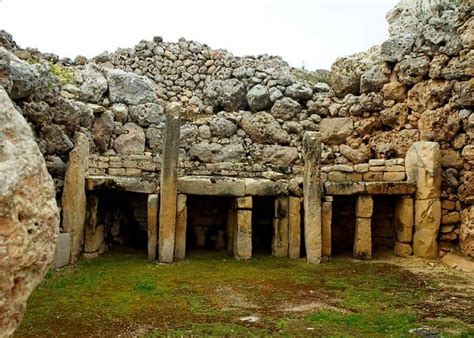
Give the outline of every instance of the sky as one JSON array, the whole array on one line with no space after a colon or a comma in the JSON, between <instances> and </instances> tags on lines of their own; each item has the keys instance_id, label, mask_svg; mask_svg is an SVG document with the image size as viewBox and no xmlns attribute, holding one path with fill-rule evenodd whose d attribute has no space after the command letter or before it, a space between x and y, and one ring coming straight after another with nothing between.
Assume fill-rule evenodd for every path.
<instances>
[{"instance_id":1,"label":"sky","mask_svg":"<svg viewBox=\"0 0 474 338\"><path fill-rule=\"evenodd\" d=\"M162 36L165 41L177 42L180 37L205 43L215 49L223 48L238 56L268 54L281 56L294 67L304 67L311 70L323 68L328 69L337 58L365 50L384 41L388 36L388 27L384 15L399 1L395 0L166 0L0 0L0 28L10 32L21 47L34 47L43 52L51 52L63 57L73 58L78 55L92 57L106 51L114 52L118 47L132 47L141 40L150 40L155 36Z\"/></svg>"}]
</instances>

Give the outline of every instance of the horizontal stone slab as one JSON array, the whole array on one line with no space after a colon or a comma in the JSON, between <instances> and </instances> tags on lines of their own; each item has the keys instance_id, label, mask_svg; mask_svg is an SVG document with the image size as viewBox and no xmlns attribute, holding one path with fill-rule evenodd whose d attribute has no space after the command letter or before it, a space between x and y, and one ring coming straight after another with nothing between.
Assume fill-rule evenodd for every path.
<instances>
[{"instance_id":1,"label":"horizontal stone slab","mask_svg":"<svg viewBox=\"0 0 474 338\"><path fill-rule=\"evenodd\" d=\"M109 176L90 176L86 178L86 190L115 190L148 194L153 193L157 193L159 190L159 181L155 179L148 179L141 177L131 177Z\"/></svg>"},{"instance_id":2,"label":"horizontal stone slab","mask_svg":"<svg viewBox=\"0 0 474 338\"><path fill-rule=\"evenodd\" d=\"M324 182L325 195L363 195L361 194L370 195L410 195L414 193L416 189L415 183L410 182Z\"/></svg>"},{"instance_id":3,"label":"horizontal stone slab","mask_svg":"<svg viewBox=\"0 0 474 338\"><path fill-rule=\"evenodd\" d=\"M229 196L245 196L245 181L241 179L225 177L207 176L186 176L178 178L178 191L185 194L200 195Z\"/></svg>"},{"instance_id":4,"label":"horizontal stone slab","mask_svg":"<svg viewBox=\"0 0 474 338\"><path fill-rule=\"evenodd\" d=\"M271 196L284 195L288 194L288 183L285 181L279 180L281 181L274 181L266 179L253 179L247 178L249 179L244 179L245 185L245 195L264 196Z\"/></svg>"}]
</instances>

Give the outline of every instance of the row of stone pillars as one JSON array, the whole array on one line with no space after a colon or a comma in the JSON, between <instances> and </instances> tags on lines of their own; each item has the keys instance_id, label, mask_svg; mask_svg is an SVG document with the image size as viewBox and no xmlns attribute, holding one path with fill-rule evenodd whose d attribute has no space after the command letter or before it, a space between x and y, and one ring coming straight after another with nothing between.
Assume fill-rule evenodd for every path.
<instances>
[{"instance_id":1,"label":"row of stone pillars","mask_svg":"<svg viewBox=\"0 0 474 338\"><path fill-rule=\"evenodd\" d=\"M148 199L148 259L155 261L157 250L160 262L170 262L174 259L184 259L186 254L187 208L187 194L178 194L176 200L176 209L174 234L162 240L158 240L163 233L160 229L161 225L159 214L159 199L159 194L149 194ZM272 250L272 255L276 257L282 257L299 258L301 242L301 198L290 196L276 196L274 206ZM253 200L251 195L242 197L235 197L227 213L226 233L228 237L227 246L227 251L239 260L247 260L252 258L252 218ZM162 248L159 243L174 237L174 245L170 244ZM171 257L170 261L163 259Z\"/></svg>"}]
</instances>

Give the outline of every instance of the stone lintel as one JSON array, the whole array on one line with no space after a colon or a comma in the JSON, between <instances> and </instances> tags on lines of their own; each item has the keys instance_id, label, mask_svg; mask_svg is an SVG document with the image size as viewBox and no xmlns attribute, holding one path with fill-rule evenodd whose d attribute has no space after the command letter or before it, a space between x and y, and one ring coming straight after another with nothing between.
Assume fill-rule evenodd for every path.
<instances>
[{"instance_id":1,"label":"stone lintel","mask_svg":"<svg viewBox=\"0 0 474 338\"><path fill-rule=\"evenodd\" d=\"M146 178L134 177L106 176L88 176L86 179L86 189L90 191L95 190L106 190L111 189L121 191L150 194L158 191L158 182L154 180L147 180Z\"/></svg>"},{"instance_id":2,"label":"stone lintel","mask_svg":"<svg viewBox=\"0 0 474 338\"><path fill-rule=\"evenodd\" d=\"M414 193L416 189L415 183L410 182L324 182L325 195L410 195Z\"/></svg>"},{"instance_id":3,"label":"stone lintel","mask_svg":"<svg viewBox=\"0 0 474 338\"><path fill-rule=\"evenodd\" d=\"M243 179L223 177L193 176L178 177L178 191L182 193L196 195L232 196L245 196L245 183Z\"/></svg>"}]
</instances>

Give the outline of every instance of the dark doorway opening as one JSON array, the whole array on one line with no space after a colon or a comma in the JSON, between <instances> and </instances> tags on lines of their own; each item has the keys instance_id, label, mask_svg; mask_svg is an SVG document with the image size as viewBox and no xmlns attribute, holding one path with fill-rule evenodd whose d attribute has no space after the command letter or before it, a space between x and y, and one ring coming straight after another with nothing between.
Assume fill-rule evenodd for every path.
<instances>
[{"instance_id":1,"label":"dark doorway opening","mask_svg":"<svg viewBox=\"0 0 474 338\"><path fill-rule=\"evenodd\" d=\"M103 191L98 194L99 200L97 216L97 224L104 224L104 233L105 243L107 247L113 249L123 247L147 251L147 194L113 191Z\"/></svg>"},{"instance_id":2,"label":"dark doorway opening","mask_svg":"<svg viewBox=\"0 0 474 338\"><path fill-rule=\"evenodd\" d=\"M228 211L231 206L232 198L223 196L214 196L188 195L187 204L187 220L186 241L187 251L192 250L204 250L223 251L227 249L228 236L227 231L227 223Z\"/></svg>"},{"instance_id":3,"label":"dark doorway opening","mask_svg":"<svg viewBox=\"0 0 474 338\"><path fill-rule=\"evenodd\" d=\"M332 255L345 255L349 254L352 255L354 243L355 227L356 216L355 213L356 197L350 196L334 196L332 207L331 243L332 249Z\"/></svg>"},{"instance_id":4,"label":"dark doorway opening","mask_svg":"<svg viewBox=\"0 0 474 338\"><path fill-rule=\"evenodd\" d=\"M254 254L259 254L272 255L273 226L273 219L275 215L275 200L273 196L253 196L252 223L252 250Z\"/></svg>"},{"instance_id":5,"label":"dark doorway opening","mask_svg":"<svg viewBox=\"0 0 474 338\"><path fill-rule=\"evenodd\" d=\"M394 247L396 239L396 234L394 224L394 220L395 206L398 196L386 196L378 195L373 197L373 204L374 202L373 214L371 222L372 244L373 250L378 252L385 251L392 251Z\"/></svg>"}]
</instances>

